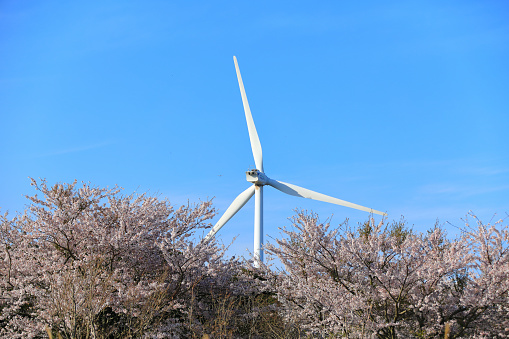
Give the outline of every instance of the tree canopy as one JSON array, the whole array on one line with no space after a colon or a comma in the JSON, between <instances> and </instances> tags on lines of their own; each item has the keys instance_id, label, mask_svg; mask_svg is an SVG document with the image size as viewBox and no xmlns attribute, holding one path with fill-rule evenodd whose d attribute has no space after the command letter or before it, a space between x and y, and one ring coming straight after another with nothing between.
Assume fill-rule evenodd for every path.
<instances>
[{"instance_id":1,"label":"tree canopy","mask_svg":"<svg viewBox=\"0 0 509 339\"><path fill-rule=\"evenodd\" d=\"M435 225L425 234L416 233L402 221L390 223L385 219L377 224L371 219L353 228L346 222L336 227L320 220L316 214L297 211L290 228L281 230L281 236L265 246L266 252L282 264L279 269L270 263L254 269L250 260L225 257L226 247L214 240L203 242L202 237L215 213L211 201L175 207L167 200L142 194L123 195L121 188L98 188L86 183L58 183L50 186L45 180L31 180L37 194L29 196L26 210L11 218L6 214L0 216L3 258L0 262L0 283L1 299L0 336L7 338L48 338L48 333L65 338L201 338L204 333L219 338L333 338L443 338L446 332L449 338L505 338L509 336L509 228L501 221L486 225L472 215L473 225L467 223L459 236L451 240L443 227Z\"/></svg>"}]
</instances>

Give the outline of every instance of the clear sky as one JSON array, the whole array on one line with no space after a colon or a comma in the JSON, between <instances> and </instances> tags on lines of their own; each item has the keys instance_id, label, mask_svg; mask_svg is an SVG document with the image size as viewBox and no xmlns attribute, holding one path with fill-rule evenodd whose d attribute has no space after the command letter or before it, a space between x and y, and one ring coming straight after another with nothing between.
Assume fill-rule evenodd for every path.
<instances>
[{"instance_id":1,"label":"clear sky","mask_svg":"<svg viewBox=\"0 0 509 339\"><path fill-rule=\"evenodd\" d=\"M244 173L254 165L232 56L236 54L263 149L265 171L268 176L389 213L389 220L404 218L420 232L432 227L437 219L453 234L461 222L470 209L487 222L496 212L499 219L509 211L509 2L503 1L242 1L24 1L0 1L0 208L13 214L24 208L24 194L33 194L28 177L45 178L50 182L86 181L100 187L120 185L128 194L136 190L166 197L176 205L214 197L215 205L222 213L239 193L248 187ZM289 196L268 187L265 191L265 234L277 238L279 227L287 225L295 207L314 211L324 220L333 214L334 225L349 217L353 224L368 219L365 212ZM239 235L230 252L243 255L245 248L252 250L254 199L217 234L226 244Z\"/></svg>"}]
</instances>

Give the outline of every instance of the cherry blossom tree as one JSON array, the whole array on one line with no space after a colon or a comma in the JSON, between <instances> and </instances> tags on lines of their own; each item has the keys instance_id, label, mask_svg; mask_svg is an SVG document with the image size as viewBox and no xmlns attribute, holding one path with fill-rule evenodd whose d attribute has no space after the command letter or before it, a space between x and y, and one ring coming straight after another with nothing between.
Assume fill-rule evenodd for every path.
<instances>
[{"instance_id":1,"label":"cherry blossom tree","mask_svg":"<svg viewBox=\"0 0 509 339\"><path fill-rule=\"evenodd\" d=\"M509 228L499 223L485 225L477 219L477 228L466 228L460 237L448 241L445 231L437 225L426 234L417 234L408 229L403 221L389 224L384 220L377 224L372 220L356 228L351 228L346 223L337 228L332 229L329 223L320 223L316 215L299 212L293 220L293 228L282 230L283 238L265 246L268 253L280 259L286 269L276 273L266 270L273 280L273 287L283 305L286 316L298 316L311 335L323 337L374 338L443 338L446 323L450 328L449 338L503 338L509 335L508 317L509 261Z\"/></svg>"},{"instance_id":2,"label":"cherry blossom tree","mask_svg":"<svg viewBox=\"0 0 509 339\"><path fill-rule=\"evenodd\" d=\"M250 261L225 257L226 247L213 240L204 243L202 239L215 213L210 200L175 208L167 200L142 194L123 195L120 188L100 188L78 183L49 185L45 180L31 180L37 195L27 197L30 201L25 211L11 218L6 214L0 215L0 294L0 338L48 338L47 330L55 337L72 338L201 338L204 334L224 338L278 337L283 338L318 337L379 338L443 338L447 328L448 338L507 338L509 334L509 228L501 221L486 225L472 215L459 236L449 240L443 227L435 226L424 234L414 233L403 221L391 223L384 219L376 225L373 219L355 228L345 223L334 229L329 222L322 223L314 213L297 212L291 229L283 229L281 238L266 246L267 253L278 258L284 266L284 270L275 270L266 265L256 269Z\"/></svg>"},{"instance_id":3,"label":"cherry blossom tree","mask_svg":"<svg viewBox=\"0 0 509 339\"><path fill-rule=\"evenodd\" d=\"M129 336L135 336L146 331L148 327L155 328L154 324L175 308L191 286L207 276L217 276L216 267L224 265L217 263L223 251L214 241L199 247L192 245L194 233L211 226L206 222L215 214L210 201L174 209L168 202L144 194L123 196L119 188L108 189L96 188L84 183L79 189L75 183L50 186L43 180L39 182L32 180L32 184L42 196L27 197L32 202L25 213L9 221L5 214L2 218L2 245L5 255L2 265L2 335L13 337L38 337L48 325L67 338L96 338L101 336L100 324L105 322L101 315L116 316Z\"/></svg>"}]
</instances>

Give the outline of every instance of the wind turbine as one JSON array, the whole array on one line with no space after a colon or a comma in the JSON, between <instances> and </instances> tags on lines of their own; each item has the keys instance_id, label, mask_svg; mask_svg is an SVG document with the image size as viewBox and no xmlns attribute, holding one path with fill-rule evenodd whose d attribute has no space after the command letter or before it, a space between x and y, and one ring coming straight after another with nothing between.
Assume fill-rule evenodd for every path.
<instances>
[{"instance_id":1,"label":"wind turbine","mask_svg":"<svg viewBox=\"0 0 509 339\"><path fill-rule=\"evenodd\" d=\"M252 184L250 187L237 196L218 221L204 239L205 242L210 240L250 199L255 194L254 236L254 263L258 266L259 262L263 262L263 186L268 185L290 195L331 203L381 215L386 215L385 213L316 192L291 184L269 178L264 172L262 152L261 144L257 133L248 102L236 57L233 56L244 109L248 128L251 146L256 168L246 172L246 180Z\"/></svg>"}]
</instances>

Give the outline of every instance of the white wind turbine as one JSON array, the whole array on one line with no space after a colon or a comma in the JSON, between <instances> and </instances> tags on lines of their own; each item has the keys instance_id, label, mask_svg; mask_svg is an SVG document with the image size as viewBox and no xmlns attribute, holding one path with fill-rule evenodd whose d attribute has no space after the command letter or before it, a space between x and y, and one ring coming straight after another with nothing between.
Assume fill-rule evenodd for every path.
<instances>
[{"instance_id":1,"label":"white wind turbine","mask_svg":"<svg viewBox=\"0 0 509 339\"><path fill-rule=\"evenodd\" d=\"M273 187L287 194L335 204L382 215L386 215L385 213L309 190L295 185L269 178L265 175L263 167L262 149L249 106L237 61L234 55L234 61L248 127L251 146L255 162L256 168L246 172L246 177L247 181L253 184L247 189L238 195L204 239L205 242L211 239L249 200L255 194L254 238L254 252L255 266L259 261L263 263L263 186L268 185Z\"/></svg>"}]
</instances>

